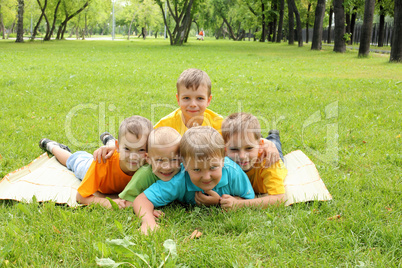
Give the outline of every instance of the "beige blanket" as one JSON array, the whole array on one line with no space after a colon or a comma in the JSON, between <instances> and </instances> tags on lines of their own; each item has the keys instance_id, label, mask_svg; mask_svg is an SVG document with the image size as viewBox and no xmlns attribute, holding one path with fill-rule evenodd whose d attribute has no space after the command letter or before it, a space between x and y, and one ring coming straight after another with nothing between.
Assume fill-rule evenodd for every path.
<instances>
[{"instance_id":1,"label":"beige blanket","mask_svg":"<svg viewBox=\"0 0 402 268\"><path fill-rule=\"evenodd\" d=\"M5 176L0 182L0 199L8 199L26 202L31 202L34 196L38 202L52 201L73 206L77 206L76 197L77 189L81 182L76 178L72 172L58 162L55 157L50 158L44 153L28 165L13 172ZM286 205L290 205L294 203L317 200L322 201L333 199L332 198L319 175L314 164L302 151L298 150L290 153L285 156L285 164L288 169L288 174L285 179Z\"/></svg>"}]
</instances>

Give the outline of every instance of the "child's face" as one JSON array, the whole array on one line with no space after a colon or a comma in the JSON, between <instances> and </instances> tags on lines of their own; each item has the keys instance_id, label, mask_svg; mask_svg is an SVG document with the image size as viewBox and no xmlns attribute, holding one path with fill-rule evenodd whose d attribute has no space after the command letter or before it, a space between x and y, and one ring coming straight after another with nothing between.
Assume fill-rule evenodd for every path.
<instances>
[{"instance_id":1,"label":"child's face","mask_svg":"<svg viewBox=\"0 0 402 268\"><path fill-rule=\"evenodd\" d=\"M224 159L222 158L212 158L208 160L187 159L185 168L188 173L193 184L205 191L212 190L219 182L221 178L222 174L222 170Z\"/></svg>"},{"instance_id":2,"label":"child's face","mask_svg":"<svg viewBox=\"0 0 402 268\"><path fill-rule=\"evenodd\" d=\"M116 146L117 150L120 154L120 166L123 171L127 174L131 174L137 170L143 165L147 155L146 150L146 145L147 139L144 135L137 138L136 135L127 132L126 134L122 136L118 142L116 142Z\"/></svg>"},{"instance_id":3,"label":"child's face","mask_svg":"<svg viewBox=\"0 0 402 268\"><path fill-rule=\"evenodd\" d=\"M168 181L173 178L173 176L177 174L180 170L180 163L179 144L178 144L164 148L153 148L149 150L148 158L148 162L152 167L152 171L157 177L163 181Z\"/></svg>"},{"instance_id":4,"label":"child's face","mask_svg":"<svg viewBox=\"0 0 402 268\"><path fill-rule=\"evenodd\" d=\"M242 170L246 172L253 168L258 159L260 141L255 138L253 133L244 133L239 134L235 134L230 137L228 141L225 145L226 153L227 156L238 164L242 169Z\"/></svg>"},{"instance_id":5,"label":"child's face","mask_svg":"<svg viewBox=\"0 0 402 268\"><path fill-rule=\"evenodd\" d=\"M183 85L179 85L178 92L180 93L175 95L184 117L187 122L192 119L203 119L204 113L206 109L209 105L213 95L208 96L208 87L202 83L197 90L188 89Z\"/></svg>"}]
</instances>

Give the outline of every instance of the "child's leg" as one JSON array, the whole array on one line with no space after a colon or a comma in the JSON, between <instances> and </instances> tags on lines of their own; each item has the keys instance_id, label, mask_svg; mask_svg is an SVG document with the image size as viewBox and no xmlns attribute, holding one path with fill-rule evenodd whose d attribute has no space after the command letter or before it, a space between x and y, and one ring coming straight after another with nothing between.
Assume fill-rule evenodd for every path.
<instances>
[{"instance_id":1,"label":"child's leg","mask_svg":"<svg viewBox=\"0 0 402 268\"><path fill-rule=\"evenodd\" d=\"M72 154L69 152L63 149L58 146L54 146L52 150L52 153L56 158L62 165L67 166L67 160Z\"/></svg>"},{"instance_id":2,"label":"child's leg","mask_svg":"<svg viewBox=\"0 0 402 268\"><path fill-rule=\"evenodd\" d=\"M282 145L280 140L279 131L277 130L271 130L268 135L267 140L269 140L274 143L276 147L278 150L281 160L284 161L284 159L282 149Z\"/></svg>"}]
</instances>

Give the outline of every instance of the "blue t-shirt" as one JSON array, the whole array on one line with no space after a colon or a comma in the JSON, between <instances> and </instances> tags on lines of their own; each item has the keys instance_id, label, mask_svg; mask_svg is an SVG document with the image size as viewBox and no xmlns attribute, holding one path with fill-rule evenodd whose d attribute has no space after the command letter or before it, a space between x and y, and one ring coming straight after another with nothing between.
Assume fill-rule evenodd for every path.
<instances>
[{"instance_id":1,"label":"blue t-shirt","mask_svg":"<svg viewBox=\"0 0 402 268\"><path fill-rule=\"evenodd\" d=\"M204 192L192 183L188 173L184 169L183 164L180 172L174 176L171 180L166 182L161 180L157 181L144 191L144 193L150 202L156 207L164 206L176 200L186 203L195 204L195 193L198 191ZM247 199L253 199L255 196L252 186L247 176L237 164L227 157L225 157L221 180L212 190L216 192L221 196L227 194Z\"/></svg>"}]
</instances>

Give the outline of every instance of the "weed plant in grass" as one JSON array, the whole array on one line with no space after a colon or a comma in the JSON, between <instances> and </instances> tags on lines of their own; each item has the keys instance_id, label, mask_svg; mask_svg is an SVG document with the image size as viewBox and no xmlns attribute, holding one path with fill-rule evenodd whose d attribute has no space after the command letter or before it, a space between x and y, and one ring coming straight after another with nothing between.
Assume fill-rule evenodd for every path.
<instances>
[{"instance_id":1,"label":"weed plant in grass","mask_svg":"<svg viewBox=\"0 0 402 268\"><path fill-rule=\"evenodd\" d=\"M136 114L147 117L154 123L177 107L175 83L181 72L188 68L200 68L211 76L213 98L209 108L225 116L238 111L249 112L259 117L265 136L269 129L279 129L285 154L301 148L315 163L334 201L299 204L289 207L273 207L265 210L247 209L225 212L218 208L184 207L175 203L163 209L167 216L161 221L161 230L145 238L138 232L139 222L130 209L116 211L94 206L83 208L70 208L49 203L24 204L11 201L0 201L0 266L25 267L79 267L96 266L95 258L110 258L118 262L127 261L137 266L146 265L142 260L110 245L107 240L128 238L134 245L133 250L145 258L151 267L158 266L168 254L162 243L171 238L177 245L177 258L168 258L166 266L186 265L192 267L338 266L401 267L402 241L401 212L401 138L402 68L400 64L390 64L388 56L373 54L367 59L358 59L356 50L336 55L329 46L320 51L279 44L206 40L202 42L191 41L184 47L170 47L167 40L132 40L128 41L64 41L15 43L0 40L1 93L0 134L0 177L27 164L42 153L37 143L43 136L67 144L73 151L84 150L91 152L100 146L99 134L107 130L116 136L121 119ZM204 234L197 240L187 239L196 227Z\"/></svg>"}]
</instances>

